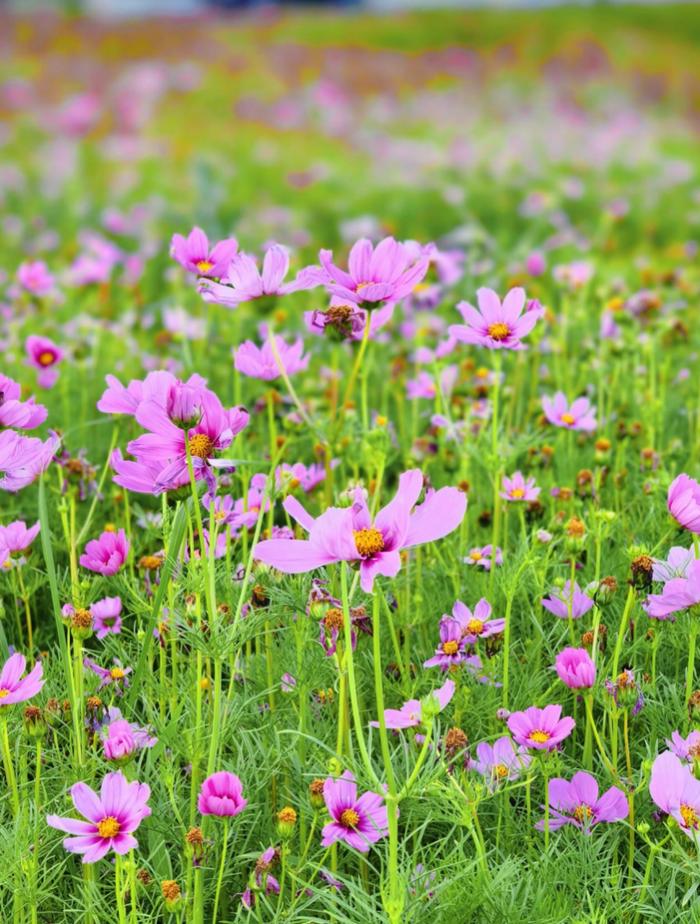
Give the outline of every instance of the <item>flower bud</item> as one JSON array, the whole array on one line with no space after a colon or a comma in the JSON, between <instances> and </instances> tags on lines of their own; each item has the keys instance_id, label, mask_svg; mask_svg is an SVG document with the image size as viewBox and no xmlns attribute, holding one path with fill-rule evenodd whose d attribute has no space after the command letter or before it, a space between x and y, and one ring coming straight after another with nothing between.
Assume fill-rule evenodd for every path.
<instances>
[{"instance_id":1,"label":"flower bud","mask_svg":"<svg viewBox=\"0 0 700 924\"><path fill-rule=\"evenodd\" d=\"M180 887L175 880L164 880L161 884L161 890L166 910L173 913L180 905L182 898Z\"/></svg>"},{"instance_id":2,"label":"flower bud","mask_svg":"<svg viewBox=\"0 0 700 924\"><path fill-rule=\"evenodd\" d=\"M297 812L292 806L284 806L277 814L277 828L279 836L284 839L291 837L295 828L297 820Z\"/></svg>"}]
</instances>

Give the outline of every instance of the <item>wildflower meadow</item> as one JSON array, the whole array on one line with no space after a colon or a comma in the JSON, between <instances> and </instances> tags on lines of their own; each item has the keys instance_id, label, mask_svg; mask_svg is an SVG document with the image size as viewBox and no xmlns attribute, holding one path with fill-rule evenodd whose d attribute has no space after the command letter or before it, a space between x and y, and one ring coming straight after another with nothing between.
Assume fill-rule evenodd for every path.
<instances>
[{"instance_id":1,"label":"wildflower meadow","mask_svg":"<svg viewBox=\"0 0 700 924\"><path fill-rule=\"evenodd\" d=\"M359 924L632 924L700 921L700 383L700 157L698 145L700 7L666 6L369 13L262 9L245 16L107 20L51 14L0 16L0 840L0 921L16 924L218 924L252 922Z\"/></svg>"}]
</instances>

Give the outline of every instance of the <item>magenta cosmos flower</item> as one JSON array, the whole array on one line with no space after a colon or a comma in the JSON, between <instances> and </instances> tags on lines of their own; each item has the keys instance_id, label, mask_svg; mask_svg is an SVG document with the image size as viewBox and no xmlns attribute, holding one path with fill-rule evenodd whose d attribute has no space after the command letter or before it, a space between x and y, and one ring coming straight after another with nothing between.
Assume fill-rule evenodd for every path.
<instances>
[{"instance_id":1,"label":"magenta cosmos flower","mask_svg":"<svg viewBox=\"0 0 700 924\"><path fill-rule=\"evenodd\" d=\"M102 734L103 753L106 759L115 762L125 762L129 760L140 750L153 747L157 742L157 738L151 735L147 729L142 728L135 723L130 723L123 718L119 709L112 707L109 711L109 717L108 724L103 727Z\"/></svg>"},{"instance_id":2,"label":"magenta cosmos flower","mask_svg":"<svg viewBox=\"0 0 700 924\"><path fill-rule=\"evenodd\" d=\"M0 489L14 493L31 484L50 464L60 444L58 437L51 437L45 441L35 438L23 436L12 430L1 430L0 435Z\"/></svg>"},{"instance_id":3,"label":"magenta cosmos flower","mask_svg":"<svg viewBox=\"0 0 700 924\"><path fill-rule=\"evenodd\" d=\"M523 711L512 713L508 719L508 727L512 734L516 743L528 748L550 751L557 747L565 738L569 736L575 725L574 719L570 717L561 718L562 707L556 704L546 706L542 709L533 706Z\"/></svg>"},{"instance_id":4,"label":"magenta cosmos flower","mask_svg":"<svg viewBox=\"0 0 700 924\"><path fill-rule=\"evenodd\" d=\"M682 762L676 754L667 751L657 757L652 766L649 790L652 799L661 810L675 819L683 833L697 842L700 831L700 781L696 779L689 767Z\"/></svg>"},{"instance_id":5,"label":"magenta cosmos flower","mask_svg":"<svg viewBox=\"0 0 700 924\"><path fill-rule=\"evenodd\" d=\"M395 577L401 566L400 551L417 545L437 540L449 534L461 523L466 511L467 499L464 493L455 488L445 487L428 495L422 504L415 506L423 487L423 477L420 470L414 469L401 474L396 495L377 515L373 522L362 491L356 489L353 504L346 508L330 507L315 520L293 496L286 497L283 507L309 534L308 540L272 539L257 543L254 558L285 573L301 573L339 561L359 562L362 590L371 593L376 575Z\"/></svg>"},{"instance_id":6,"label":"magenta cosmos flower","mask_svg":"<svg viewBox=\"0 0 700 924\"><path fill-rule=\"evenodd\" d=\"M323 792L325 803L332 820L324 826L322 833L322 846L327 847L338 841L343 841L351 847L363 853L367 852L371 845L388 835L388 819L383 797L373 792L366 792L358 798L355 780L350 771L346 771L339 779L327 778L324 783Z\"/></svg>"},{"instance_id":7,"label":"magenta cosmos flower","mask_svg":"<svg viewBox=\"0 0 700 924\"><path fill-rule=\"evenodd\" d=\"M201 415L197 423L186 430L176 424L169 415L167 409L155 400L146 401L138 405L135 414L136 419L148 432L128 443L128 450L142 466L161 468L156 480L160 492L184 485L188 481L187 447L188 442L195 478L212 479L211 468L232 468L235 464L230 460L215 458L215 454L228 448L236 435L248 424L249 414L244 408L237 407L225 409L215 394L206 388L199 393L198 406Z\"/></svg>"},{"instance_id":8,"label":"magenta cosmos flower","mask_svg":"<svg viewBox=\"0 0 700 924\"><path fill-rule=\"evenodd\" d=\"M518 779L523 770L527 769L532 762L532 758L524 748L515 745L512 739L508 736L502 736L491 745L486 742L478 744L476 750L476 761L470 758L467 765L469 769L474 770L481 774L484 779L489 790L493 791L502 783Z\"/></svg>"},{"instance_id":9,"label":"magenta cosmos flower","mask_svg":"<svg viewBox=\"0 0 700 924\"><path fill-rule=\"evenodd\" d=\"M648 616L657 619L667 619L676 613L690 608L700 604L700 560L693 559L690 563L687 570L687 577L672 578L665 583L661 594L651 594L643 604Z\"/></svg>"},{"instance_id":10,"label":"magenta cosmos flower","mask_svg":"<svg viewBox=\"0 0 700 924\"><path fill-rule=\"evenodd\" d=\"M208 777L202 784L198 798L198 810L203 815L213 815L223 817L229 817L237 815L245 809L247 801L242 794L242 783L238 776L228 771L220 771Z\"/></svg>"},{"instance_id":11,"label":"magenta cosmos flower","mask_svg":"<svg viewBox=\"0 0 700 924\"><path fill-rule=\"evenodd\" d=\"M390 729L402 729L419 726L426 723L426 719L443 710L450 703L455 691L455 682L448 678L441 687L435 690L423 700L412 699L404 703L400 709L388 709L384 711L385 726ZM379 722L373 720L370 724L374 727L379 727Z\"/></svg>"},{"instance_id":12,"label":"magenta cosmos flower","mask_svg":"<svg viewBox=\"0 0 700 924\"><path fill-rule=\"evenodd\" d=\"M578 771L570 781L556 777L549 781L549 803L551 810L549 821L549 830L555 830L567 824L573 825L588 835L596 824L603 822L614 822L626 819L629 811L628 801L623 791L617 787L613 786L600 796L597 782L594 777L584 771ZM540 831L544 829L545 821L541 819L536 826Z\"/></svg>"},{"instance_id":13,"label":"magenta cosmos flower","mask_svg":"<svg viewBox=\"0 0 700 924\"><path fill-rule=\"evenodd\" d=\"M270 381L277 379L284 373L288 376L307 369L310 357L303 355L304 344L302 339L298 338L294 343L288 345L281 336L274 336L275 350L269 340L265 341L261 347L256 346L252 341L246 341L233 351L235 369L249 377Z\"/></svg>"},{"instance_id":14,"label":"magenta cosmos flower","mask_svg":"<svg viewBox=\"0 0 700 924\"><path fill-rule=\"evenodd\" d=\"M23 654L14 653L5 663L0 674L0 707L11 705L31 699L42 689L44 683L43 674L43 667L41 662L37 662L31 672L26 677L22 678L26 665L26 660Z\"/></svg>"},{"instance_id":15,"label":"magenta cosmos flower","mask_svg":"<svg viewBox=\"0 0 700 924\"><path fill-rule=\"evenodd\" d=\"M57 366L64 357L64 351L48 338L32 335L25 340L25 349L28 364L40 371L37 380L40 386L47 389L52 388L58 377Z\"/></svg>"},{"instance_id":16,"label":"magenta cosmos flower","mask_svg":"<svg viewBox=\"0 0 700 924\"><path fill-rule=\"evenodd\" d=\"M350 250L347 273L333 263L333 253L329 250L321 250L319 254L321 265L327 274L326 287L330 294L336 297L367 308L383 302L395 302L409 295L426 274L429 266L430 256L426 249L411 247L397 241L392 237L386 237L374 248L370 240L363 238L357 241Z\"/></svg>"},{"instance_id":17,"label":"magenta cosmos flower","mask_svg":"<svg viewBox=\"0 0 700 924\"><path fill-rule=\"evenodd\" d=\"M207 236L204 231L196 226L186 238L178 233L172 236L170 255L189 272L206 277L220 277L224 275L238 248L236 238L225 239L217 243L211 249Z\"/></svg>"},{"instance_id":18,"label":"magenta cosmos flower","mask_svg":"<svg viewBox=\"0 0 700 924\"><path fill-rule=\"evenodd\" d=\"M524 288L516 288L509 290L502 303L496 292L488 288L480 288L477 292L478 310L464 300L456 306L466 323L459 325L451 325L448 330L451 336L460 342L482 346L493 349L523 350L526 346L520 341L532 330L540 315L535 311L524 311L526 299Z\"/></svg>"},{"instance_id":19,"label":"magenta cosmos flower","mask_svg":"<svg viewBox=\"0 0 700 924\"><path fill-rule=\"evenodd\" d=\"M486 638L503 632L505 625L505 619L491 619L491 605L485 598L481 598L475 606L473 611L461 601L456 601L452 610L452 616L459 624L462 630L462 635L468 644L473 644L480 638Z\"/></svg>"},{"instance_id":20,"label":"magenta cosmos flower","mask_svg":"<svg viewBox=\"0 0 700 924\"><path fill-rule=\"evenodd\" d=\"M588 689L594 686L596 677L596 670L595 665L588 653L584 648L567 647L558 654L555 661L555 669L559 679L571 689Z\"/></svg>"},{"instance_id":21,"label":"magenta cosmos flower","mask_svg":"<svg viewBox=\"0 0 700 924\"><path fill-rule=\"evenodd\" d=\"M199 283L199 292L205 301L223 305L230 308L236 308L240 304L262 298L286 295L295 292L314 288L323 283L324 275L317 267L307 267L301 270L293 281L285 283L284 279L289 269L289 254L285 248L273 243L267 250L264 257L262 271L260 271L254 258L244 253L237 253L229 264L225 275L219 283L206 279L201 279Z\"/></svg>"},{"instance_id":22,"label":"magenta cosmos flower","mask_svg":"<svg viewBox=\"0 0 700 924\"><path fill-rule=\"evenodd\" d=\"M493 546L490 544L480 548L476 546L470 550L467 556L463 558L463 562L468 565L474 565L482 568L486 571L490 571L492 566L501 566L503 563L502 551L500 547L497 547L494 554Z\"/></svg>"},{"instance_id":23,"label":"magenta cosmos flower","mask_svg":"<svg viewBox=\"0 0 700 924\"><path fill-rule=\"evenodd\" d=\"M587 397L581 397L573 401L570 407L563 391L557 391L553 398L543 395L542 406L547 420L555 426L571 430L589 432L596 429L595 409Z\"/></svg>"},{"instance_id":24,"label":"magenta cosmos flower","mask_svg":"<svg viewBox=\"0 0 700 924\"><path fill-rule=\"evenodd\" d=\"M80 564L88 570L99 573L105 576L110 576L116 574L126 562L130 548L130 544L123 529L116 532L104 531L99 538L88 542L83 553L80 558Z\"/></svg>"},{"instance_id":25,"label":"magenta cosmos flower","mask_svg":"<svg viewBox=\"0 0 700 924\"><path fill-rule=\"evenodd\" d=\"M75 808L87 821L53 815L47 815L47 823L50 827L73 835L63 840L64 849L72 853L82 854L82 863L95 863L112 850L120 856L139 846L134 834L143 819L152 813L147 804L150 794L150 786L137 782L128 782L120 770L106 775L103 779L99 796L84 782L76 783L71 789L71 796Z\"/></svg>"},{"instance_id":26,"label":"magenta cosmos flower","mask_svg":"<svg viewBox=\"0 0 700 924\"><path fill-rule=\"evenodd\" d=\"M12 553L22 553L28 549L40 531L40 523L37 521L32 527L27 527L25 521L19 520L11 523L5 526L0 526L0 549L5 549Z\"/></svg>"},{"instance_id":27,"label":"magenta cosmos flower","mask_svg":"<svg viewBox=\"0 0 700 924\"><path fill-rule=\"evenodd\" d=\"M542 606L557 617L564 619L571 617L577 619L586 614L594 606L594 600L580 589L576 581L573 586L573 593L571 587L571 582L567 581L562 588L556 588L550 591L550 597L542 599ZM571 613L568 612L571 607Z\"/></svg>"},{"instance_id":28,"label":"magenta cosmos flower","mask_svg":"<svg viewBox=\"0 0 700 924\"><path fill-rule=\"evenodd\" d=\"M668 488L667 503L669 512L681 526L696 534L700 534L700 486L696 480L684 473L676 477Z\"/></svg>"},{"instance_id":29,"label":"magenta cosmos flower","mask_svg":"<svg viewBox=\"0 0 700 924\"><path fill-rule=\"evenodd\" d=\"M504 476L502 482L503 489L500 493L501 498L511 502L530 502L536 500L541 492L541 488L536 485L534 478L525 479L520 471L516 471L512 476Z\"/></svg>"},{"instance_id":30,"label":"magenta cosmos flower","mask_svg":"<svg viewBox=\"0 0 700 924\"><path fill-rule=\"evenodd\" d=\"M26 430L31 430L42 424L47 418L47 409L42 405L36 404L33 396L25 401L21 401L21 388L19 384L0 372L0 428L14 428Z\"/></svg>"}]
</instances>

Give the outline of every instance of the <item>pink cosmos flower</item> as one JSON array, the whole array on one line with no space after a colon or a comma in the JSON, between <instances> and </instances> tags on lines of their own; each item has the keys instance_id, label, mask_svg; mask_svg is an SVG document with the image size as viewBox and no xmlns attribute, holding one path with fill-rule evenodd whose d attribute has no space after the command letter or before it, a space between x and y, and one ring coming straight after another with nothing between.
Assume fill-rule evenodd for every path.
<instances>
[{"instance_id":1,"label":"pink cosmos flower","mask_svg":"<svg viewBox=\"0 0 700 924\"><path fill-rule=\"evenodd\" d=\"M650 594L642 605L649 617L659 619L666 619L678 612L691 608L700 604L700 560L693 559L687 568L687 577L672 578L665 583L661 594Z\"/></svg>"},{"instance_id":2,"label":"pink cosmos flower","mask_svg":"<svg viewBox=\"0 0 700 924\"><path fill-rule=\"evenodd\" d=\"M390 729L404 729L425 724L424 711L426 705L431 716L445 708L451 700L455 691L455 682L448 678L443 685L423 700L412 699L404 703L400 709L388 709L384 711L385 726ZM369 724L375 727L379 727L379 721L373 721Z\"/></svg>"},{"instance_id":3,"label":"pink cosmos flower","mask_svg":"<svg viewBox=\"0 0 700 924\"><path fill-rule=\"evenodd\" d=\"M696 480L684 473L676 477L669 487L668 491L667 502L669 512L681 526L693 533L700 534L700 486Z\"/></svg>"},{"instance_id":4,"label":"pink cosmos flower","mask_svg":"<svg viewBox=\"0 0 700 924\"><path fill-rule=\"evenodd\" d=\"M289 255L286 249L274 243L266 250L261 273L254 258L242 252L235 255L229 264L225 275L219 283L206 279L200 279L198 289L204 301L223 305L229 308L234 308L243 303L265 297L280 296L314 288L323 282L324 274L316 267L307 267L301 270L293 281L285 283L283 281L289 269Z\"/></svg>"},{"instance_id":5,"label":"pink cosmos flower","mask_svg":"<svg viewBox=\"0 0 700 924\"><path fill-rule=\"evenodd\" d=\"M28 549L40 531L40 524L38 520L33 526L27 528L24 520L17 520L5 526L0 526L0 549L5 549L11 553L22 553Z\"/></svg>"},{"instance_id":6,"label":"pink cosmos flower","mask_svg":"<svg viewBox=\"0 0 700 924\"><path fill-rule=\"evenodd\" d=\"M550 593L550 597L541 600L543 607L556 616L563 619L569 619L569 606L571 609L571 618L577 619L586 614L594 606L594 600L580 589L578 583L574 582L572 594L571 582L567 581L562 588L555 588Z\"/></svg>"},{"instance_id":7,"label":"pink cosmos flower","mask_svg":"<svg viewBox=\"0 0 700 924\"><path fill-rule=\"evenodd\" d=\"M205 391L206 380L194 373L185 381L181 381L168 371L156 370L148 374L144 380L131 380L126 387L113 375L106 375L107 388L98 402L97 407L101 412L111 414L123 414L134 416L139 406L147 401L154 401L167 410L171 417L185 396L195 397Z\"/></svg>"},{"instance_id":8,"label":"pink cosmos flower","mask_svg":"<svg viewBox=\"0 0 700 924\"><path fill-rule=\"evenodd\" d=\"M187 442L196 479L204 477L209 481L213 480L211 468L232 468L235 464L229 460L215 458L215 454L228 448L236 435L248 424L249 416L245 409L237 407L225 409L215 394L207 389L203 389L198 398L201 416L197 423L186 430L174 423L166 409L153 399L142 402L135 412L136 421L149 431L129 443L127 447L138 463L148 466L160 466L160 473L157 478L158 491L165 491L186 483L188 474L187 455Z\"/></svg>"},{"instance_id":9,"label":"pink cosmos flower","mask_svg":"<svg viewBox=\"0 0 700 924\"><path fill-rule=\"evenodd\" d=\"M324 465L316 463L307 466L302 463L295 463L291 465L284 463L275 470L275 482L278 489L285 487L288 491L300 486L305 493L310 493L316 486L325 480L326 472ZM336 468L340 460L332 460L330 468Z\"/></svg>"},{"instance_id":10,"label":"pink cosmos flower","mask_svg":"<svg viewBox=\"0 0 700 924\"><path fill-rule=\"evenodd\" d=\"M37 380L40 387L49 389L53 387L58 377L58 371L56 367L64 357L64 351L48 338L32 335L25 340L25 349L28 364L40 371Z\"/></svg>"},{"instance_id":11,"label":"pink cosmos flower","mask_svg":"<svg viewBox=\"0 0 700 924\"><path fill-rule=\"evenodd\" d=\"M503 490L500 493L501 498L511 502L530 502L536 500L541 492L541 488L536 485L534 478L525 479L520 471L516 471L513 475L509 477L504 475L502 483Z\"/></svg>"},{"instance_id":12,"label":"pink cosmos flower","mask_svg":"<svg viewBox=\"0 0 700 924\"><path fill-rule=\"evenodd\" d=\"M557 391L553 398L543 395L542 402L543 410L548 421L558 427L578 431L590 432L596 429L595 409L587 397L581 397L575 400L569 405L565 395L562 391Z\"/></svg>"},{"instance_id":13,"label":"pink cosmos flower","mask_svg":"<svg viewBox=\"0 0 700 924\"><path fill-rule=\"evenodd\" d=\"M109 723L103 727L102 738L103 752L106 759L115 762L125 762L131 759L139 750L153 747L157 742L157 738L153 736L146 730L134 723L130 723L122 718L121 712L113 707L110 711Z\"/></svg>"},{"instance_id":14,"label":"pink cosmos flower","mask_svg":"<svg viewBox=\"0 0 700 924\"><path fill-rule=\"evenodd\" d=\"M532 758L524 748L515 745L512 739L508 736L504 736L494 741L493 745L483 742L477 745L476 752L476 761L470 758L467 765L468 769L474 770L482 775L490 791L495 791L501 783L518 779L521 773L531 765Z\"/></svg>"},{"instance_id":15,"label":"pink cosmos flower","mask_svg":"<svg viewBox=\"0 0 700 924\"><path fill-rule=\"evenodd\" d=\"M99 573L105 576L110 576L116 574L126 562L129 553L130 545L123 528L116 532L104 531L99 538L88 542L79 560L81 565L88 570Z\"/></svg>"},{"instance_id":16,"label":"pink cosmos flower","mask_svg":"<svg viewBox=\"0 0 700 924\"><path fill-rule=\"evenodd\" d=\"M33 396L25 401L21 401L21 389L19 384L0 372L0 428L14 428L26 430L34 429L46 420L48 412L44 406L36 404Z\"/></svg>"},{"instance_id":17,"label":"pink cosmos flower","mask_svg":"<svg viewBox=\"0 0 700 924\"><path fill-rule=\"evenodd\" d=\"M555 704L546 706L542 709L533 706L523 711L512 713L508 719L508 727L516 743L531 749L551 751L570 735L575 725L574 719L570 717L561 718L562 705Z\"/></svg>"},{"instance_id":18,"label":"pink cosmos flower","mask_svg":"<svg viewBox=\"0 0 700 924\"><path fill-rule=\"evenodd\" d=\"M320 250L319 257L321 264L327 275L326 288L332 295L349 302L367 307L384 302L396 302L410 294L427 273L430 257L425 248L419 249L398 242L392 237L386 237L375 248L369 239L363 238L357 241L350 250L348 261L348 273L334 264L332 251Z\"/></svg>"},{"instance_id":19,"label":"pink cosmos flower","mask_svg":"<svg viewBox=\"0 0 700 924\"><path fill-rule=\"evenodd\" d=\"M371 845L388 835L388 819L383 797L373 792L366 792L358 798L355 780L351 772L346 770L339 779L327 778L324 784L323 793L326 806L332 820L324 826L322 833L322 846L327 847L338 841L343 841L349 846L365 854Z\"/></svg>"},{"instance_id":20,"label":"pink cosmos flower","mask_svg":"<svg viewBox=\"0 0 700 924\"><path fill-rule=\"evenodd\" d=\"M147 804L150 794L150 786L137 782L128 782L120 770L106 775L103 779L99 796L84 782L76 783L71 789L71 796L75 808L87 821L53 815L46 816L49 827L74 835L63 840L64 849L72 853L82 854L82 863L94 863L101 859L112 849L116 853L122 855L139 846L134 834L143 819L152 813Z\"/></svg>"},{"instance_id":21,"label":"pink cosmos flower","mask_svg":"<svg viewBox=\"0 0 700 924\"><path fill-rule=\"evenodd\" d=\"M5 663L0 674L0 708L29 700L39 693L44 684L43 673L43 665L38 661L28 675L22 678L26 665L26 658L21 653L14 653Z\"/></svg>"},{"instance_id":22,"label":"pink cosmos flower","mask_svg":"<svg viewBox=\"0 0 700 924\"><path fill-rule=\"evenodd\" d=\"M206 234L199 227L195 227L186 238L178 233L172 236L170 255L189 272L205 277L214 277L218 278L224 275L238 248L238 244L235 238L229 238L218 242L211 248Z\"/></svg>"},{"instance_id":23,"label":"pink cosmos flower","mask_svg":"<svg viewBox=\"0 0 700 924\"><path fill-rule=\"evenodd\" d=\"M423 667L439 667L444 671L461 664L464 660L464 651L467 641L463 633L462 626L454 619L447 618L441 621L439 630L440 636L440 642L433 657L424 662Z\"/></svg>"},{"instance_id":24,"label":"pink cosmos flower","mask_svg":"<svg viewBox=\"0 0 700 924\"><path fill-rule=\"evenodd\" d=\"M690 764L694 764L696 760L700 760L700 731L695 730L690 732L686 738L683 738L679 731L675 730L672 734L670 740L666 738L666 743L668 747L679 759Z\"/></svg>"},{"instance_id":25,"label":"pink cosmos flower","mask_svg":"<svg viewBox=\"0 0 700 924\"><path fill-rule=\"evenodd\" d=\"M120 695L129 683L128 675L132 672L131 666L123 667L118 659L114 659L112 668L103 668L95 662L86 657L83 662L84 666L100 677L100 682L97 690L101 690L106 687L114 686L116 693Z\"/></svg>"},{"instance_id":26,"label":"pink cosmos flower","mask_svg":"<svg viewBox=\"0 0 700 924\"><path fill-rule=\"evenodd\" d=\"M93 628L98 639L102 640L109 634L120 634L122 626L121 614L122 602L119 596L106 597L91 604L88 609L93 619ZM62 607L62 614L69 619L75 612L75 608L71 604L67 604Z\"/></svg>"},{"instance_id":27,"label":"pink cosmos flower","mask_svg":"<svg viewBox=\"0 0 700 924\"><path fill-rule=\"evenodd\" d=\"M546 270L547 266L545 256L539 251L534 251L526 258L525 266L526 272L531 276L536 277L541 276Z\"/></svg>"},{"instance_id":28,"label":"pink cosmos flower","mask_svg":"<svg viewBox=\"0 0 700 924\"><path fill-rule=\"evenodd\" d=\"M26 261L20 264L17 271L17 280L22 289L32 295L41 297L50 294L54 287L54 278L43 261L38 260L34 261Z\"/></svg>"},{"instance_id":29,"label":"pink cosmos flower","mask_svg":"<svg viewBox=\"0 0 700 924\"><path fill-rule=\"evenodd\" d=\"M492 565L501 566L503 562L502 550L498 546L495 551L495 556L493 553L493 546L490 544L480 548L476 546L470 550L467 556L463 558L463 562L468 565L475 565L482 568L486 571L490 571Z\"/></svg>"},{"instance_id":30,"label":"pink cosmos flower","mask_svg":"<svg viewBox=\"0 0 700 924\"><path fill-rule=\"evenodd\" d=\"M599 798L597 781L589 774L579 770L570 781L556 777L549 781L549 802L551 810L549 821L549 830L556 830L567 824L577 827L586 835L590 835L592 828L597 824L603 822L610 823L626 819L629 811L628 801L623 791L613 785ZM539 830L543 830L545 823L543 819L535 825Z\"/></svg>"},{"instance_id":31,"label":"pink cosmos flower","mask_svg":"<svg viewBox=\"0 0 700 924\"><path fill-rule=\"evenodd\" d=\"M694 553L692 548L690 549L679 546L675 546L670 549L667 559L653 559L652 579L656 581L665 583L673 578L683 577L687 577L688 569L694 558Z\"/></svg>"},{"instance_id":32,"label":"pink cosmos flower","mask_svg":"<svg viewBox=\"0 0 700 924\"><path fill-rule=\"evenodd\" d=\"M12 430L2 430L0 434L0 489L14 493L31 484L50 464L61 443L58 437L51 437L44 442L37 438L25 437Z\"/></svg>"},{"instance_id":33,"label":"pink cosmos flower","mask_svg":"<svg viewBox=\"0 0 700 924\"><path fill-rule=\"evenodd\" d=\"M589 689L594 686L596 678L596 667L585 648L579 648L567 647L558 654L555 661L555 668L560 680L571 689Z\"/></svg>"},{"instance_id":34,"label":"pink cosmos flower","mask_svg":"<svg viewBox=\"0 0 700 924\"><path fill-rule=\"evenodd\" d=\"M468 644L474 644L479 638L486 638L503 632L505 627L505 619L491 619L491 605L485 598L481 598L475 606L473 611L459 600L455 602L452 611L452 616L460 625L463 637Z\"/></svg>"},{"instance_id":35,"label":"pink cosmos flower","mask_svg":"<svg viewBox=\"0 0 700 924\"><path fill-rule=\"evenodd\" d=\"M689 767L682 762L676 754L668 751L657 756L652 766L649 790L652 799L661 810L674 818L682 832L697 843L700 832L700 781L696 779Z\"/></svg>"},{"instance_id":36,"label":"pink cosmos flower","mask_svg":"<svg viewBox=\"0 0 700 924\"><path fill-rule=\"evenodd\" d=\"M302 573L339 561L360 562L361 589L371 593L376 575L395 577L401 566L400 550L442 538L454 530L464 518L467 505L467 496L456 488L446 487L429 494L421 505L415 506L423 487L423 477L420 470L414 469L401 474L396 495L377 515L373 523L362 490L356 489L353 504L346 508L331 507L315 520L294 497L288 496L283 503L284 508L309 534L309 540L288 540L272 539L257 543L254 558L285 573Z\"/></svg>"},{"instance_id":37,"label":"pink cosmos flower","mask_svg":"<svg viewBox=\"0 0 700 924\"><path fill-rule=\"evenodd\" d=\"M238 776L228 771L219 771L206 778L202 784L198 798L198 810L203 815L213 815L221 817L229 817L236 816L246 808L247 801L242 794L242 783Z\"/></svg>"},{"instance_id":38,"label":"pink cosmos flower","mask_svg":"<svg viewBox=\"0 0 700 924\"><path fill-rule=\"evenodd\" d=\"M244 342L233 351L235 369L247 376L268 381L274 380L280 377L283 371L289 376L307 369L310 359L309 355L303 356L304 345L302 338L298 338L294 343L288 345L281 336L274 336L277 357L268 338L260 348L249 340Z\"/></svg>"},{"instance_id":39,"label":"pink cosmos flower","mask_svg":"<svg viewBox=\"0 0 700 924\"><path fill-rule=\"evenodd\" d=\"M533 328L540 316L534 311L527 311L523 314L526 298L524 288L513 288L507 293L502 304L496 292L487 288L480 288L477 292L478 310L465 301L458 303L457 308L466 323L449 327L449 334L460 342L482 346L492 349L522 350L526 348L522 340Z\"/></svg>"}]
</instances>

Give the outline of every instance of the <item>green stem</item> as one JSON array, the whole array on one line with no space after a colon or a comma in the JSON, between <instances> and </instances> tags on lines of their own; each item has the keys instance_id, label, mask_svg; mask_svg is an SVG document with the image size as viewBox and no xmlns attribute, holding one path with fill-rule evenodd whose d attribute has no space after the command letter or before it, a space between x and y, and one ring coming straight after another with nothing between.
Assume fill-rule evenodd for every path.
<instances>
[{"instance_id":1,"label":"green stem","mask_svg":"<svg viewBox=\"0 0 700 924\"><path fill-rule=\"evenodd\" d=\"M12 811L13 817L16 817L19 813L20 808L19 795L14 767L13 757L9 739L7 719L3 711L0 719L0 723L2 728L2 745L4 768L9 790L10 788Z\"/></svg>"},{"instance_id":2,"label":"green stem","mask_svg":"<svg viewBox=\"0 0 700 924\"><path fill-rule=\"evenodd\" d=\"M223 879L227 850L229 831L230 826L227 820L224 824L224 832L220 863L216 887L212 920L212 924L216 924L220 897Z\"/></svg>"}]
</instances>

